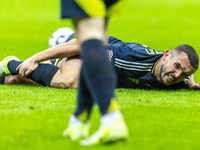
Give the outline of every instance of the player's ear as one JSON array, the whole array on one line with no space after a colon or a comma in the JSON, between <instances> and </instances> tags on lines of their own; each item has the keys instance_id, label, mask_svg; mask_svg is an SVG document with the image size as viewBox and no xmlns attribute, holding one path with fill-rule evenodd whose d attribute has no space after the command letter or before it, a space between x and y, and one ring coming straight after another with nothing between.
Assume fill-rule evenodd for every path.
<instances>
[{"instance_id":1,"label":"player's ear","mask_svg":"<svg viewBox=\"0 0 200 150\"><path fill-rule=\"evenodd\" d=\"M169 50L165 51L165 52L163 56L163 61L167 60L170 56L171 55L171 51Z\"/></svg>"}]
</instances>

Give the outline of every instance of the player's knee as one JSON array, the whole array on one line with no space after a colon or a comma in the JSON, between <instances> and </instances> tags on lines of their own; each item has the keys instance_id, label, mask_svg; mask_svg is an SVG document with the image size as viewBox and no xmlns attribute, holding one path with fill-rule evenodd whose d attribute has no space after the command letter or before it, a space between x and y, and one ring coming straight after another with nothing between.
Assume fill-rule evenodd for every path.
<instances>
[{"instance_id":1,"label":"player's knee","mask_svg":"<svg viewBox=\"0 0 200 150\"><path fill-rule=\"evenodd\" d=\"M21 79L20 81L21 78L17 75L10 75L12 76L7 76L5 81L7 85L8 84L21 84Z\"/></svg>"},{"instance_id":2,"label":"player's knee","mask_svg":"<svg viewBox=\"0 0 200 150\"><path fill-rule=\"evenodd\" d=\"M78 79L74 77L69 78L71 79L66 80L65 84L66 88L72 88L73 89L78 87Z\"/></svg>"},{"instance_id":3,"label":"player's knee","mask_svg":"<svg viewBox=\"0 0 200 150\"><path fill-rule=\"evenodd\" d=\"M66 82L68 83L64 82L61 82L56 85L58 86L54 86L52 87L65 89L69 88L73 89L78 87L77 84L76 84L72 82Z\"/></svg>"},{"instance_id":4,"label":"player's knee","mask_svg":"<svg viewBox=\"0 0 200 150\"><path fill-rule=\"evenodd\" d=\"M16 84L18 80L17 81L17 77L13 76L11 76L10 78L9 76L8 83L9 84Z\"/></svg>"},{"instance_id":5,"label":"player's knee","mask_svg":"<svg viewBox=\"0 0 200 150\"><path fill-rule=\"evenodd\" d=\"M70 88L75 89L73 88L78 88L78 80L74 80L70 82Z\"/></svg>"},{"instance_id":6,"label":"player's knee","mask_svg":"<svg viewBox=\"0 0 200 150\"><path fill-rule=\"evenodd\" d=\"M78 87L78 80L76 78L72 77L71 78L65 79L63 79L59 81L55 82L51 84L51 87L60 88L67 89L68 88L72 88L73 89Z\"/></svg>"}]
</instances>

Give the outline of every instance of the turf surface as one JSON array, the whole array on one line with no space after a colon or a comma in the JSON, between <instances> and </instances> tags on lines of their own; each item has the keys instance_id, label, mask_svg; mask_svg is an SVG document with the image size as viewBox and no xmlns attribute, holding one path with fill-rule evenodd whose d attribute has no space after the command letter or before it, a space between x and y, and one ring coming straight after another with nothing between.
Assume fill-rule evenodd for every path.
<instances>
[{"instance_id":1,"label":"turf surface","mask_svg":"<svg viewBox=\"0 0 200 150\"><path fill-rule=\"evenodd\" d=\"M117 89L116 91L120 105L129 129L130 136L126 142L112 145L104 145L95 147L95 149L131 149L142 150L146 149L159 150L172 150L170 149L182 150L186 149L191 150L199 149L200 145L200 108L199 91L180 90L178 91L161 91L153 90L149 91L143 90ZM43 150L48 149L93 149L93 147L89 148L81 147L76 143L62 137L62 132L67 125L68 119L75 107L76 90L70 89L65 90L61 89L48 88L20 85L2 85L0 88L0 149L4 150L29 149L39 149ZM161 1L153 0L134 1L128 0L123 14L120 19L111 19L108 34L119 38L127 42L138 42L149 46L154 49L163 50L171 49L180 44L190 44L200 53L199 38L200 40L200 22L199 18L200 2L197 0L181 0L176 1L170 0L165 0ZM0 10L0 43L1 59L9 55L14 55L23 60L42 50L48 48L48 40L53 31L60 27L72 27L70 20L61 20L59 16L59 2L55 0L50 1L28 0L30 1L16 0L1 1ZM99 123L99 114L96 106L92 115L91 125L92 123L91 133L98 129ZM195 74L195 81L200 83L199 70Z\"/></svg>"}]
</instances>

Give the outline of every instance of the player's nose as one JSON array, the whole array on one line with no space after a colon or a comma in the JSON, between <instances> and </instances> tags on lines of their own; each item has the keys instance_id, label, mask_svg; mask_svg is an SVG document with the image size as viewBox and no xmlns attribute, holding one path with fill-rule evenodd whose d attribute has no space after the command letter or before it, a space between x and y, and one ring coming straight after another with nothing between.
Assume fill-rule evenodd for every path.
<instances>
[{"instance_id":1,"label":"player's nose","mask_svg":"<svg viewBox=\"0 0 200 150\"><path fill-rule=\"evenodd\" d=\"M175 76L177 79L181 78L182 72L181 70L177 70L175 74Z\"/></svg>"}]
</instances>

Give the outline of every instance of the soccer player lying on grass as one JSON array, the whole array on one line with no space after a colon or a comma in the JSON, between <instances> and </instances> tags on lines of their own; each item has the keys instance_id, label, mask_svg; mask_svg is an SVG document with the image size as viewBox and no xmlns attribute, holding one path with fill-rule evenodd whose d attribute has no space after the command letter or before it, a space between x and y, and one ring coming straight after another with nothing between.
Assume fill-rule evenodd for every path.
<instances>
[{"instance_id":1,"label":"soccer player lying on grass","mask_svg":"<svg viewBox=\"0 0 200 150\"><path fill-rule=\"evenodd\" d=\"M199 58L195 50L190 45L180 45L170 51L163 52L152 49L144 45L135 43L126 43L114 37L108 37L109 41L108 49L107 50L108 58L115 67L118 77L118 87L123 88L131 88L154 89L179 89L183 88L196 89L200 89L200 84L195 84L194 79L192 74L199 68ZM19 61L16 57L9 57L1 61L0 72L0 79L6 76L5 81L7 84L13 80L13 76L9 77L8 75L19 75L26 76L33 81L28 80L20 77L14 77L18 79L17 83L23 83L23 80L29 83L33 83L37 84L59 88L77 88L78 83L81 61L78 56L80 49L75 40L70 42L67 42L48 49L39 53L37 53L23 62ZM50 59L54 65L55 58L63 58L58 62L58 66L39 62Z\"/></svg>"}]
</instances>

